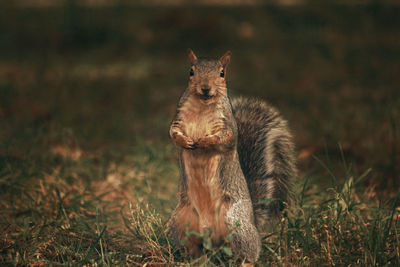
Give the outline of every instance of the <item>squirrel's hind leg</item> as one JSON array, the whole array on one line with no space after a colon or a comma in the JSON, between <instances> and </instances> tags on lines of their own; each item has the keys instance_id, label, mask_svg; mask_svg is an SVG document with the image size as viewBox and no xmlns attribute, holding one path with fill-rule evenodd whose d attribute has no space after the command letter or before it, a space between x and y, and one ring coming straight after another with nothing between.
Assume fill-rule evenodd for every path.
<instances>
[{"instance_id":1,"label":"squirrel's hind leg","mask_svg":"<svg viewBox=\"0 0 400 267\"><path fill-rule=\"evenodd\" d=\"M250 200L240 200L233 204L227 214L227 220L231 227L233 231L233 240L232 240L234 248L247 262L254 263L258 258L261 248L261 242L259 234L257 229L254 223L254 218L252 212L252 204Z\"/></svg>"}]
</instances>

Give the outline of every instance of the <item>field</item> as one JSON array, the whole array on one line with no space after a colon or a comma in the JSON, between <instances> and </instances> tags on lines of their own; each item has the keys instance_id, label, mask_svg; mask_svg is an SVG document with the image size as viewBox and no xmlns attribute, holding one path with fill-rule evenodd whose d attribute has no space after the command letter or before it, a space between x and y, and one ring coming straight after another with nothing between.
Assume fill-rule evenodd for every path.
<instances>
[{"instance_id":1,"label":"field","mask_svg":"<svg viewBox=\"0 0 400 267\"><path fill-rule=\"evenodd\" d=\"M228 6L167 6L163 7L119 4L96 7L80 6L69 0L65 6L41 7L22 7L8 3L0 3L0 264L5 266L88 265L120 265L147 266L196 264L172 248L165 226L176 203L179 174L176 149L168 137L168 130L179 98L187 83L188 67L186 51L190 46L198 55L221 56L229 49L233 53L227 76L229 92L232 97L240 95L262 98L278 108L287 120L294 135L298 154L299 177L295 181L296 198L293 205L287 209L277 232L263 236L263 252L258 263L263 266L400 266L400 260L400 87L400 6L382 5L375 1L366 5ZM212 249L205 246L208 256L206 265L232 265L237 259L228 248Z\"/></svg>"}]
</instances>

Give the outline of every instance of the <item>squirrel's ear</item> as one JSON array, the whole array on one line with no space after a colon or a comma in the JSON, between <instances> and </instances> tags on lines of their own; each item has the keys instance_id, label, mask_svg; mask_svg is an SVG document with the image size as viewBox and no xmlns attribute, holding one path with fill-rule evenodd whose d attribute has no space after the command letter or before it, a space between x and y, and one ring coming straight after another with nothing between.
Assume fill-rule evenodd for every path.
<instances>
[{"instance_id":1,"label":"squirrel's ear","mask_svg":"<svg viewBox=\"0 0 400 267\"><path fill-rule=\"evenodd\" d=\"M231 53L231 51L227 51L220 59L221 63L222 63L223 67L226 67L230 61Z\"/></svg>"},{"instance_id":2,"label":"squirrel's ear","mask_svg":"<svg viewBox=\"0 0 400 267\"><path fill-rule=\"evenodd\" d=\"M197 58L193 51L189 48L188 51L188 58L191 65L193 65L197 60Z\"/></svg>"}]
</instances>

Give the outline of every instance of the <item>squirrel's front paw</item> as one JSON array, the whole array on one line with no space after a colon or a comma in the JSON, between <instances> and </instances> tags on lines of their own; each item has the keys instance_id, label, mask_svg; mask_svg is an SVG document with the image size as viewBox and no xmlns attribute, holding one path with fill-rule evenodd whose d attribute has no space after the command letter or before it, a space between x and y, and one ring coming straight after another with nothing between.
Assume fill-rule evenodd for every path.
<instances>
[{"instance_id":1,"label":"squirrel's front paw","mask_svg":"<svg viewBox=\"0 0 400 267\"><path fill-rule=\"evenodd\" d=\"M210 135L212 136L208 136L197 139L199 140L196 143L197 147L204 148L209 148L218 144L218 137L214 135Z\"/></svg>"},{"instance_id":2,"label":"squirrel's front paw","mask_svg":"<svg viewBox=\"0 0 400 267\"><path fill-rule=\"evenodd\" d=\"M193 149L195 148L195 144L192 138L179 134L181 135L175 135L174 138L175 143L179 146L183 148L189 149Z\"/></svg>"}]
</instances>

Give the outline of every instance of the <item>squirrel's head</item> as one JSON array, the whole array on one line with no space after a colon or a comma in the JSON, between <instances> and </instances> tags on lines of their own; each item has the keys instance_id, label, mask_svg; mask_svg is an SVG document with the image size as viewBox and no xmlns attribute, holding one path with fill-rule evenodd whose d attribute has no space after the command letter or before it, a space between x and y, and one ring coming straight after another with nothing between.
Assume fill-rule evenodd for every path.
<instances>
[{"instance_id":1,"label":"squirrel's head","mask_svg":"<svg viewBox=\"0 0 400 267\"><path fill-rule=\"evenodd\" d=\"M188 49L188 55L191 66L189 73L189 90L197 96L202 102L206 103L210 103L219 96L224 95L227 93L225 76L226 68L230 60L231 52L229 51L223 56L219 59L201 58L202 57L197 58L193 51L190 49Z\"/></svg>"}]
</instances>

